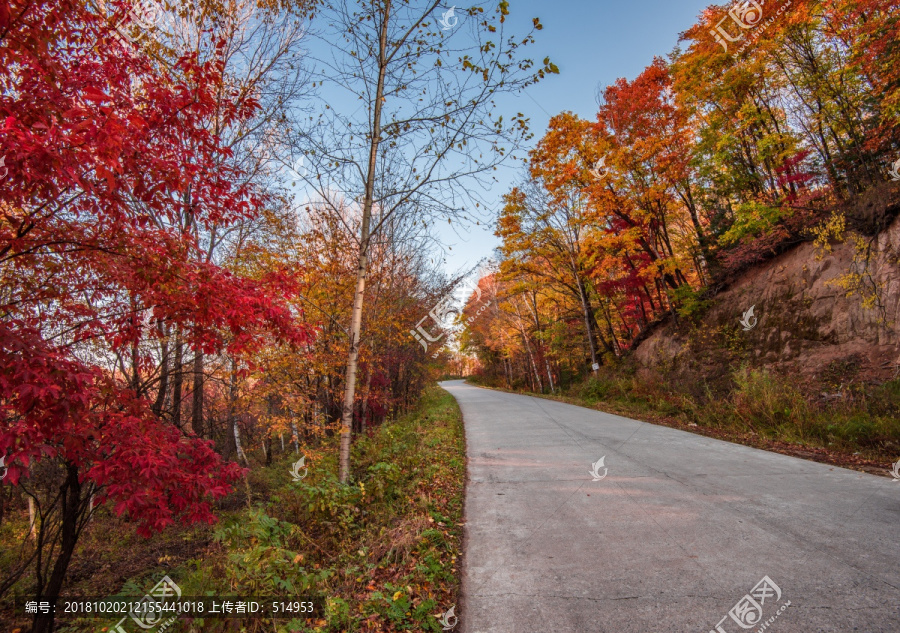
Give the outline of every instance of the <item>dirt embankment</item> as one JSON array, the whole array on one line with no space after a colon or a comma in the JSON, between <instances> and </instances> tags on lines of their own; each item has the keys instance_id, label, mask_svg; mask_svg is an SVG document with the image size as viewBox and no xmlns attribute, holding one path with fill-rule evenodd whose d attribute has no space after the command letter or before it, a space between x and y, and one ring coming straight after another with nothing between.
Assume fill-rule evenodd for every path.
<instances>
[{"instance_id":1,"label":"dirt embankment","mask_svg":"<svg viewBox=\"0 0 900 633\"><path fill-rule=\"evenodd\" d=\"M883 382L896 376L900 367L900 222L892 203L879 205L871 201L846 209L848 228L845 242L832 244L830 254L809 241L750 269L717 294L696 328L669 322L654 330L635 350L635 358L644 366L690 367L705 373L736 359L797 376L798 381L806 382L823 378L823 374L842 367L841 375L861 382ZM752 306L754 314L742 326L741 319ZM859 286L862 293L847 293L848 284ZM838 379L829 383L838 388Z\"/></svg>"}]
</instances>

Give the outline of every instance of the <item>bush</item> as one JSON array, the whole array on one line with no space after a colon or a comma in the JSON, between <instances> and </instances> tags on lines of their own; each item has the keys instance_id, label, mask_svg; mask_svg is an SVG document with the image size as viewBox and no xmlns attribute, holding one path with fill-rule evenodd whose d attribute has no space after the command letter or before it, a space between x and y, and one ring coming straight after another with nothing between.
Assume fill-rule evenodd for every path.
<instances>
[{"instance_id":1,"label":"bush","mask_svg":"<svg viewBox=\"0 0 900 633\"><path fill-rule=\"evenodd\" d=\"M697 320L705 313L714 302L712 300L704 298L705 294L704 290L695 290L688 284L683 284L677 288L673 292L678 314L683 318L691 320Z\"/></svg>"},{"instance_id":2,"label":"bush","mask_svg":"<svg viewBox=\"0 0 900 633\"><path fill-rule=\"evenodd\" d=\"M735 390L732 395L734 415L749 428L757 432L771 431L786 425L790 425L799 431L800 436L804 436L804 428L810 417L810 411L807 401L799 391L778 379L765 369L750 369L743 367L734 374Z\"/></svg>"},{"instance_id":3,"label":"bush","mask_svg":"<svg viewBox=\"0 0 900 633\"><path fill-rule=\"evenodd\" d=\"M848 452L865 452L877 459L894 461L900 452L900 379L872 388L857 384L840 402L828 404L818 401L818 392L809 396L803 393L795 382L768 370L745 366L716 378L714 383L707 381L708 375L685 367L635 371L635 367L626 360L609 367L604 366L597 373L570 387L567 395L590 406L607 405L617 413L639 417L658 415L688 423L721 430L735 439L741 439L748 430L762 437L794 443L827 447Z\"/></svg>"},{"instance_id":4,"label":"bush","mask_svg":"<svg viewBox=\"0 0 900 633\"><path fill-rule=\"evenodd\" d=\"M303 556L299 551L303 543L302 532L297 525L268 516L262 508L252 508L242 515L230 518L214 532L214 539L225 546L229 563L223 570L227 587L241 595L255 596L272 595L294 596L299 595L309 596L311 590L327 579L331 574L330 570L308 571L302 564Z\"/></svg>"}]
</instances>

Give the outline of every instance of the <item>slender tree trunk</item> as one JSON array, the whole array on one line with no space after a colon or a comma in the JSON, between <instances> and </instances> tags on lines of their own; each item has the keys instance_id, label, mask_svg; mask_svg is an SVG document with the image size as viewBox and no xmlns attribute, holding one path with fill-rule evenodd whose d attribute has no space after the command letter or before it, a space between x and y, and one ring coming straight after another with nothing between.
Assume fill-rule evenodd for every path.
<instances>
[{"instance_id":1,"label":"slender tree trunk","mask_svg":"<svg viewBox=\"0 0 900 633\"><path fill-rule=\"evenodd\" d=\"M66 463L67 475L61 487L60 503L61 503L60 551L46 585L38 587L37 601L43 598L59 596L67 570L73 554L80 530L78 525L79 517L82 512L81 485L78 475L78 468L70 463ZM39 614L35 616L32 633L49 633L53 631L54 625L54 617L52 612L47 615Z\"/></svg>"},{"instance_id":2,"label":"slender tree trunk","mask_svg":"<svg viewBox=\"0 0 900 633\"><path fill-rule=\"evenodd\" d=\"M524 327L524 320L518 308L518 303L515 303L516 315L519 327L530 363L534 373L536 389L532 389L535 391L539 390L543 394L543 385L541 380L537 363L530 344L528 336Z\"/></svg>"},{"instance_id":3,"label":"slender tree trunk","mask_svg":"<svg viewBox=\"0 0 900 633\"><path fill-rule=\"evenodd\" d=\"M348 361L345 376L340 445L340 482L347 483L350 473L350 452L357 369L365 286L368 264L369 235L372 209L374 200L374 187L381 130L380 125L383 103L386 66L387 32L391 11L391 0L386 0L379 40L379 53L378 76L375 94L367 173L361 227L357 275L351 322Z\"/></svg>"},{"instance_id":4,"label":"slender tree trunk","mask_svg":"<svg viewBox=\"0 0 900 633\"><path fill-rule=\"evenodd\" d=\"M139 346L137 341L134 341L131 346L131 362L132 376L131 378L132 388L135 394L139 397L143 395L141 391L141 385L139 367L140 363L139 352Z\"/></svg>"},{"instance_id":5,"label":"slender tree trunk","mask_svg":"<svg viewBox=\"0 0 900 633\"><path fill-rule=\"evenodd\" d=\"M172 404L172 416L173 422L176 427L181 428L182 403L183 393L183 343L180 328L176 332L173 385Z\"/></svg>"},{"instance_id":6,"label":"slender tree trunk","mask_svg":"<svg viewBox=\"0 0 900 633\"><path fill-rule=\"evenodd\" d=\"M143 395L141 388L140 371L140 357L139 342L133 339L131 346L131 365L132 375L131 377L132 389L139 398ZM137 319L135 315L137 311L137 308L134 296L131 296L130 301L132 314L130 320L133 327L136 326Z\"/></svg>"},{"instance_id":7,"label":"slender tree trunk","mask_svg":"<svg viewBox=\"0 0 900 633\"><path fill-rule=\"evenodd\" d=\"M349 353L345 376L340 445L340 481L345 484L349 478L350 470L350 452L355 394L357 366L359 351L359 344L367 267L367 254L368 230L370 207L368 211L364 211L363 227L363 237L365 241L360 248L351 324Z\"/></svg>"},{"instance_id":8,"label":"slender tree trunk","mask_svg":"<svg viewBox=\"0 0 900 633\"><path fill-rule=\"evenodd\" d=\"M162 322L158 322L158 330L161 340L161 368L160 381L156 399L151 408L156 416L160 416L162 412L168 388L169 368L169 357L168 334Z\"/></svg>"},{"instance_id":9,"label":"slender tree trunk","mask_svg":"<svg viewBox=\"0 0 900 633\"><path fill-rule=\"evenodd\" d=\"M688 209L701 252L705 261L709 262L709 252L707 238L702 228L694 199L692 193L689 183L686 187L686 205Z\"/></svg>"},{"instance_id":10,"label":"slender tree trunk","mask_svg":"<svg viewBox=\"0 0 900 633\"><path fill-rule=\"evenodd\" d=\"M535 358L530 346L526 337L526 347L528 354L533 370L535 378L537 390L541 393L543 393L543 385Z\"/></svg>"},{"instance_id":11,"label":"slender tree trunk","mask_svg":"<svg viewBox=\"0 0 900 633\"><path fill-rule=\"evenodd\" d=\"M229 391L228 411L238 459L242 459L249 467L249 462L242 448L238 421L239 417L236 410L237 392L237 371L236 360L232 358L231 365Z\"/></svg>"},{"instance_id":12,"label":"slender tree trunk","mask_svg":"<svg viewBox=\"0 0 900 633\"><path fill-rule=\"evenodd\" d=\"M615 334L614 328L610 318L609 311L609 307L608 302L604 302L603 307L603 314L611 335L612 344L614 352L618 353L621 352L621 347ZM630 332L630 330L626 330L626 332Z\"/></svg>"},{"instance_id":13,"label":"slender tree trunk","mask_svg":"<svg viewBox=\"0 0 900 633\"><path fill-rule=\"evenodd\" d=\"M204 433L203 419L204 397L203 391L204 383L204 354L198 349L194 354L193 369L193 395L192 418L191 424L195 434L200 435Z\"/></svg>"},{"instance_id":14,"label":"slender tree trunk","mask_svg":"<svg viewBox=\"0 0 900 633\"><path fill-rule=\"evenodd\" d=\"M35 502L33 497L29 495L28 498L29 524L29 537L33 540L36 536L36 513Z\"/></svg>"},{"instance_id":15,"label":"slender tree trunk","mask_svg":"<svg viewBox=\"0 0 900 633\"><path fill-rule=\"evenodd\" d=\"M595 368L598 364L592 322L591 308L585 287L580 277L576 277L579 291L579 295L582 305L586 328L587 338L588 340L593 372L596 373L597 369Z\"/></svg>"},{"instance_id":16,"label":"slender tree trunk","mask_svg":"<svg viewBox=\"0 0 900 633\"><path fill-rule=\"evenodd\" d=\"M532 293L529 297L530 301L526 301L532 313L538 335L538 355L544 362L548 377L551 393L555 393L555 388L552 374L547 357L547 347L544 342L543 332L541 326L536 300L536 293Z\"/></svg>"},{"instance_id":17,"label":"slender tree trunk","mask_svg":"<svg viewBox=\"0 0 900 633\"><path fill-rule=\"evenodd\" d=\"M232 415L231 421L232 423L233 436L238 459L242 459L247 466L249 466L249 462L242 448L240 436L240 432L237 415Z\"/></svg>"}]
</instances>

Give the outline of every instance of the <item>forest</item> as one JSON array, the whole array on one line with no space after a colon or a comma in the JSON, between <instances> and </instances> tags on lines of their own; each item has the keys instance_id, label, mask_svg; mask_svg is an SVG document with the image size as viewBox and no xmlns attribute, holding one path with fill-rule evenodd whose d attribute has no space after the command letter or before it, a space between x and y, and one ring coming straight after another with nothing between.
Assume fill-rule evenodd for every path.
<instances>
[{"instance_id":1,"label":"forest","mask_svg":"<svg viewBox=\"0 0 900 633\"><path fill-rule=\"evenodd\" d=\"M704 312L715 292L752 267L802 242L815 242L824 253L835 241L854 240L856 267L838 280L836 288L874 310L883 309L882 290L872 283L867 266L879 246L875 237L895 217L900 162L900 84L897 6L892 2L785 2L775 7L746 1L738 18L712 7L682 37L668 58L658 57L633 80L621 79L601 90L596 120L586 120L566 111L555 116L529 156L526 176L505 196L495 232L502 242L497 255L498 272L482 282L496 302L484 317L468 322L462 348L478 355L485 379L547 393L625 356L662 320L690 323ZM883 212L862 218L853 205L880 199ZM885 327L895 327L896 315L886 315Z\"/></svg>"},{"instance_id":2,"label":"forest","mask_svg":"<svg viewBox=\"0 0 900 633\"><path fill-rule=\"evenodd\" d=\"M534 142L525 115L503 112L496 103L560 72L552 60L528 58L543 26L535 17L528 32L508 32L509 1L457 10L469 27L451 31L448 8L435 1L393 0L0 0L0 211L0 619L23 631L120 629L118 623L22 612L25 597L135 595L172 576L187 595L309 595L317 601L316 616L252 622L244 630L311 631L440 630L456 597L465 451L458 408L432 385L443 376L470 373L483 384L550 394L577 387L607 393L629 375L628 355L660 322L697 323L717 292L744 271L806 241L826 252L838 240L855 244L854 269L839 280L839 290L875 311L885 304L867 268L895 211L900 173L900 10L891 0L801 0L707 8L668 56L600 90L596 121L560 112ZM487 211L494 171L522 147L528 150L526 168L493 217L501 246L459 315L444 304L466 274L444 272L437 226L471 223ZM728 365L728 389L770 378ZM863 217L850 211L873 199L890 211ZM718 386L712 383L694 406L716 400ZM455 326L459 342L431 347ZM202 630L231 630L208 619Z\"/></svg>"},{"instance_id":3,"label":"forest","mask_svg":"<svg viewBox=\"0 0 900 633\"><path fill-rule=\"evenodd\" d=\"M229 534L221 519L245 500L251 514L237 524L266 530L283 518L288 543L270 550L279 558L299 543L300 508L272 518L252 506L278 497L264 479L278 466L282 485L305 486L332 497L309 505L308 529L364 504L366 481L379 477L368 498L385 504L397 465L360 456L369 445L397 451L404 443L379 445L375 430L415 409L439 370L409 331L453 285L433 253L433 224L461 219L474 198L453 193L461 182L471 191L528 133L522 121L496 114L492 98L530 85L554 69L521 56L533 35L504 33L508 4L467 11L472 27L461 39L437 28L436 3L198 1L0 1L3 173L0 230L0 474L0 596L7 619L19 597L59 597L93 574L95 595L111 595L133 578L155 573L159 534L200 535L199 547ZM104 533L136 534L153 566L122 573L109 564L104 584L90 565L108 554L119 562L127 558L129 537L105 550L96 540ZM290 595L329 574L302 570L296 552L287 559L303 581L270 575L266 592ZM36 612L31 631L54 630L54 616ZM259 560L254 572L269 574L276 562ZM207 571L208 584L223 580L220 572ZM431 488L441 487L440 478L428 475Z\"/></svg>"}]
</instances>

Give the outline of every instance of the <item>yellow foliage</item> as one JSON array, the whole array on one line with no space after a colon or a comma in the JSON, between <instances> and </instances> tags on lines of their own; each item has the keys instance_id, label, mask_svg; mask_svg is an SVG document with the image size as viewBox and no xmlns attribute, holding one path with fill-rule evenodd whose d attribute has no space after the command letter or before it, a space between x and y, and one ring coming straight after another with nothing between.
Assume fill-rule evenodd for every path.
<instances>
[{"instance_id":1,"label":"yellow foliage","mask_svg":"<svg viewBox=\"0 0 900 633\"><path fill-rule=\"evenodd\" d=\"M812 229L812 232L815 236L814 245L817 251L817 260L832 252L832 242L843 242L846 230L846 220L844 215L838 212L834 212L829 219Z\"/></svg>"},{"instance_id":2,"label":"yellow foliage","mask_svg":"<svg viewBox=\"0 0 900 633\"><path fill-rule=\"evenodd\" d=\"M850 270L825 284L843 290L845 297L849 298L855 295L859 295L861 299L861 304L864 309L873 309L879 306L879 288L869 271L869 249L866 240L858 234L853 234L851 238L854 250L854 255ZM843 215L840 219L843 223Z\"/></svg>"}]
</instances>

